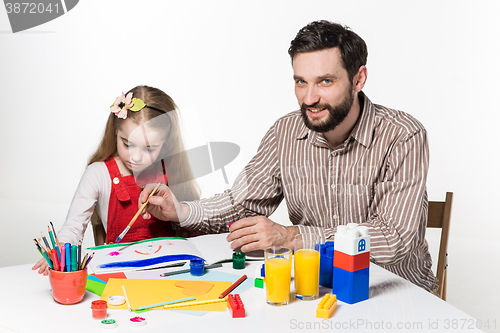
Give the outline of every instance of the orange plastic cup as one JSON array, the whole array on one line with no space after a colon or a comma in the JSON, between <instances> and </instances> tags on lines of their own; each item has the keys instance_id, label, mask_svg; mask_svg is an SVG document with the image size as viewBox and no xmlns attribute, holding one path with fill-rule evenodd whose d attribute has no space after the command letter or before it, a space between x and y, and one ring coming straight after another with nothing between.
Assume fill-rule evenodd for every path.
<instances>
[{"instance_id":1,"label":"orange plastic cup","mask_svg":"<svg viewBox=\"0 0 500 333\"><path fill-rule=\"evenodd\" d=\"M71 272L62 272L49 269L49 279L52 289L53 298L57 302L63 304L75 304L81 301L85 294L87 278L87 269Z\"/></svg>"}]
</instances>

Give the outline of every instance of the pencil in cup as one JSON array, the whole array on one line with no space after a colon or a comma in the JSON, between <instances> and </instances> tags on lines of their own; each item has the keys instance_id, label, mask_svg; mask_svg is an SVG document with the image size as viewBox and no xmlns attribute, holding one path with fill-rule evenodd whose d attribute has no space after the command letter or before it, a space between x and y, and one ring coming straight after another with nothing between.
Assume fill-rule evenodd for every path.
<instances>
[{"instance_id":1,"label":"pencil in cup","mask_svg":"<svg viewBox=\"0 0 500 333\"><path fill-rule=\"evenodd\" d=\"M81 241L79 242L79 246L68 243L64 244L62 249L60 259L58 256L58 245L53 248L45 249L41 242L42 242L41 238L38 242L37 238L33 239L38 251L43 257L48 264L50 269L63 272L72 272L86 269L89 263L92 259L95 253L92 253L89 257L87 253L84 258L80 264L80 260L81 250L79 252L77 247L81 247Z\"/></svg>"},{"instance_id":2,"label":"pencil in cup","mask_svg":"<svg viewBox=\"0 0 500 333\"><path fill-rule=\"evenodd\" d=\"M35 245L36 245L38 250L40 253L44 258L48 264L51 269L54 269L54 267L52 263L52 261L49 256L45 250L39 243L36 239L34 239Z\"/></svg>"},{"instance_id":3,"label":"pencil in cup","mask_svg":"<svg viewBox=\"0 0 500 333\"><path fill-rule=\"evenodd\" d=\"M50 222L55 240L55 245L57 250L59 262L61 259L61 254L59 245L59 241L54 227L52 222Z\"/></svg>"}]
</instances>

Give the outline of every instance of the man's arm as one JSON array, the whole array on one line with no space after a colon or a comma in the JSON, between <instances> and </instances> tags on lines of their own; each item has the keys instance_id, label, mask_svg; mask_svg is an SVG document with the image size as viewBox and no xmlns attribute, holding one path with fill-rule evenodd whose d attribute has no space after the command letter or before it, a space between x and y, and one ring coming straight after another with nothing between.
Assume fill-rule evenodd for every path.
<instances>
[{"instance_id":1,"label":"man's arm","mask_svg":"<svg viewBox=\"0 0 500 333\"><path fill-rule=\"evenodd\" d=\"M207 199L203 199L196 201L179 203L174 196L166 186L161 186L156 194L150 199L150 203L146 208L147 212L143 213L144 218L149 218L151 214L160 219L179 222L181 227L201 233L218 233L231 231L227 241L234 241L233 247L242 247L242 251L250 251L256 249L262 249L269 246L286 244L293 247L293 237L298 232L295 227L285 227L272 221L267 218L279 205L283 198L277 145L273 126L263 139L256 155L239 175L231 189ZM146 200L154 185L152 184L147 186L140 196L139 207ZM228 225L235 221L230 230Z\"/></svg>"}]
</instances>

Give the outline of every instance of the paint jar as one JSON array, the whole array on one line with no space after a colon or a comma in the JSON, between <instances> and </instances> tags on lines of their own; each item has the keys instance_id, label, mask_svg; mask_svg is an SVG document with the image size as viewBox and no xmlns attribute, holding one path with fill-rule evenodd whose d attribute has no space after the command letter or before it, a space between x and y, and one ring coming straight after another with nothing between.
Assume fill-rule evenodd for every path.
<instances>
[{"instance_id":1,"label":"paint jar","mask_svg":"<svg viewBox=\"0 0 500 333\"><path fill-rule=\"evenodd\" d=\"M87 269L82 270L71 272L65 272L55 271L51 269L49 271L49 280L52 290L53 297L56 302L63 304L75 304L81 301L85 294L87 279Z\"/></svg>"},{"instance_id":2,"label":"paint jar","mask_svg":"<svg viewBox=\"0 0 500 333\"><path fill-rule=\"evenodd\" d=\"M204 269L205 263L203 259L194 259L190 260L190 271L191 275L198 276L202 276L204 273Z\"/></svg>"},{"instance_id":3,"label":"paint jar","mask_svg":"<svg viewBox=\"0 0 500 333\"><path fill-rule=\"evenodd\" d=\"M107 302L103 300L96 300L91 303L92 315L93 318L100 319L106 318L107 314Z\"/></svg>"},{"instance_id":4,"label":"paint jar","mask_svg":"<svg viewBox=\"0 0 500 333\"><path fill-rule=\"evenodd\" d=\"M130 325L136 327L140 327L146 325L146 319L142 317L137 316L130 319Z\"/></svg>"},{"instance_id":5,"label":"paint jar","mask_svg":"<svg viewBox=\"0 0 500 333\"><path fill-rule=\"evenodd\" d=\"M245 257L246 259L245 253L241 252L236 252L234 253L233 254L233 269L244 269L245 267Z\"/></svg>"}]
</instances>

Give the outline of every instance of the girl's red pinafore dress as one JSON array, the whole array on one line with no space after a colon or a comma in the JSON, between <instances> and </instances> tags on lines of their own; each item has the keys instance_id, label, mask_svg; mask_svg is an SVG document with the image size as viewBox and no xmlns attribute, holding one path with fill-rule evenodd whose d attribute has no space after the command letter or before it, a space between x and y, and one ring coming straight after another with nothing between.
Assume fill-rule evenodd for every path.
<instances>
[{"instance_id":1,"label":"girl's red pinafore dress","mask_svg":"<svg viewBox=\"0 0 500 333\"><path fill-rule=\"evenodd\" d=\"M134 175L122 176L115 159L116 158L112 157L105 161L111 180L111 190L109 202L106 237L106 244L113 243L130 222L139 209L138 202L141 191L141 187L149 183L158 183L167 184L167 176L160 167L154 172L142 173L135 180ZM153 216L148 220L143 219L140 214L131 228L123 238L121 242L132 242L151 238L175 236L175 230L173 230L170 222L159 220Z\"/></svg>"}]
</instances>

